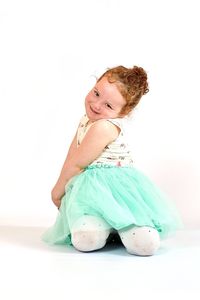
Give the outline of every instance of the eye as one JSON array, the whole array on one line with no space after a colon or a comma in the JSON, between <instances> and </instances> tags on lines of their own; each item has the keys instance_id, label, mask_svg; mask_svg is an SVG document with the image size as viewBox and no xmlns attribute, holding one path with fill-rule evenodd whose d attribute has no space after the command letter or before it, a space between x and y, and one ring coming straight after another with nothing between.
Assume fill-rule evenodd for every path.
<instances>
[{"instance_id":1,"label":"eye","mask_svg":"<svg viewBox=\"0 0 200 300\"><path fill-rule=\"evenodd\" d=\"M98 91L94 90L94 92L95 96L99 97L100 95Z\"/></svg>"},{"instance_id":2,"label":"eye","mask_svg":"<svg viewBox=\"0 0 200 300\"><path fill-rule=\"evenodd\" d=\"M113 109L109 103L106 103L106 105L109 109Z\"/></svg>"}]
</instances>

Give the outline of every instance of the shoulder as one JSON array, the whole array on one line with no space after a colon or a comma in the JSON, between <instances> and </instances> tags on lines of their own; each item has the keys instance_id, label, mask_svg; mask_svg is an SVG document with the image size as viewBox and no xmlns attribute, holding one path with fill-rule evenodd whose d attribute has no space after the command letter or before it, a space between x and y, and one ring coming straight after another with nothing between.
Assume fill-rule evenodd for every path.
<instances>
[{"instance_id":1,"label":"shoulder","mask_svg":"<svg viewBox=\"0 0 200 300\"><path fill-rule=\"evenodd\" d=\"M107 137L110 141L114 141L118 136L120 132L120 130L116 125L111 122L110 123L110 119L102 119L97 121L96 121L91 125L90 130L91 133L96 135L97 136L101 137L102 136Z\"/></svg>"}]
</instances>

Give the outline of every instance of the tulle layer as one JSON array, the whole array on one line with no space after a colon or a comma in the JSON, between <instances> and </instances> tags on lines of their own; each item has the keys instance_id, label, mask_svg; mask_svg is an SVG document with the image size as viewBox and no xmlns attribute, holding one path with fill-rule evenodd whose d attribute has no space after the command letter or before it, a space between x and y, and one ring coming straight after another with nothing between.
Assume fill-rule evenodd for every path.
<instances>
[{"instance_id":1,"label":"tulle layer","mask_svg":"<svg viewBox=\"0 0 200 300\"><path fill-rule=\"evenodd\" d=\"M119 230L133 225L140 226L150 226L157 229L161 238L167 237L182 226L180 218L174 205L160 190L150 179L138 170L132 167L113 167L106 165L102 166L90 166L86 168L84 172L72 178L66 186L65 191L56 221L53 227L44 234L43 239L47 242L53 244L71 244L71 240L70 236L72 226L78 219L84 215L91 215L101 217L108 223L110 227Z\"/></svg>"}]
</instances>

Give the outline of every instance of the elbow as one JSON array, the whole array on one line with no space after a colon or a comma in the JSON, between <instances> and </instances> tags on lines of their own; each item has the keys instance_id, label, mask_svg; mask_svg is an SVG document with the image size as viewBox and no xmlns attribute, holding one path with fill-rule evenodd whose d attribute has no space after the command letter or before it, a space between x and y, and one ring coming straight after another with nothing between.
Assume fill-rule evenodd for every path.
<instances>
[{"instance_id":1,"label":"elbow","mask_svg":"<svg viewBox=\"0 0 200 300\"><path fill-rule=\"evenodd\" d=\"M75 173L79 173L83 171L84 170L86 166L82 166L82 165L78 163L73 161L69 161L67 165L66 164L66 169L69 169L74 170Z\"/></svg>"}]
</instances>

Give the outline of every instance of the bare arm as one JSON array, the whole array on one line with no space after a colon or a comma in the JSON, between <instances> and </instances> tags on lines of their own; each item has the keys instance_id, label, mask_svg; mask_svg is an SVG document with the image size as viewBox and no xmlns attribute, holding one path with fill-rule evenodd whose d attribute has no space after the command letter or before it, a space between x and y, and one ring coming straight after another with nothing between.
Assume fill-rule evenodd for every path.
<instances>
[{"instance_id":1,"label":"bare arm","mask_svg":"<svg viewBox=\"0 0 200 300\"><path fill-rule=\"evenodd\" d=\"M54 187L51 192L51 194L52 200L57 207L61 206L60 205L60 201L63 195L64 195L65 189L65 185L60 182L59 177ZM68 151L67 156L63 165L62 170L61 168L61 173L67 161L73 154L77 147L77 131L72 141Z\"/></svg>"},{"instance_id":2,"label":"bare arm","mask_svg":"<svg viewBox=\"0 0 200 300\"><path fill-rule=\"evenodd\" d=\"M68 151L67 156L63 165L63 168L65 164L68 159L70 159L70 156L71 158L74 152L77 148L77 131L72 141Z\"/></svg>"},{"instance_id":3,"label":"bare arm","mask_svg":"<svg viewBox=\"0 0 200 300\"><path fill-rule=\"evenodd\" d=\"M64 193L65 186L69 179L76 175L80 173L101 154L106 146L116 139L119 133L119 129L114 125L110 122L105 120L99 120L94 123L90 128L84 138L79 147L74 147L73 142L70 148L72 149L67 156L61 171L60 175L56 184L52 192L52 199L55 204L59 207L61 197Z\"/></svg>"}]
</instances>

